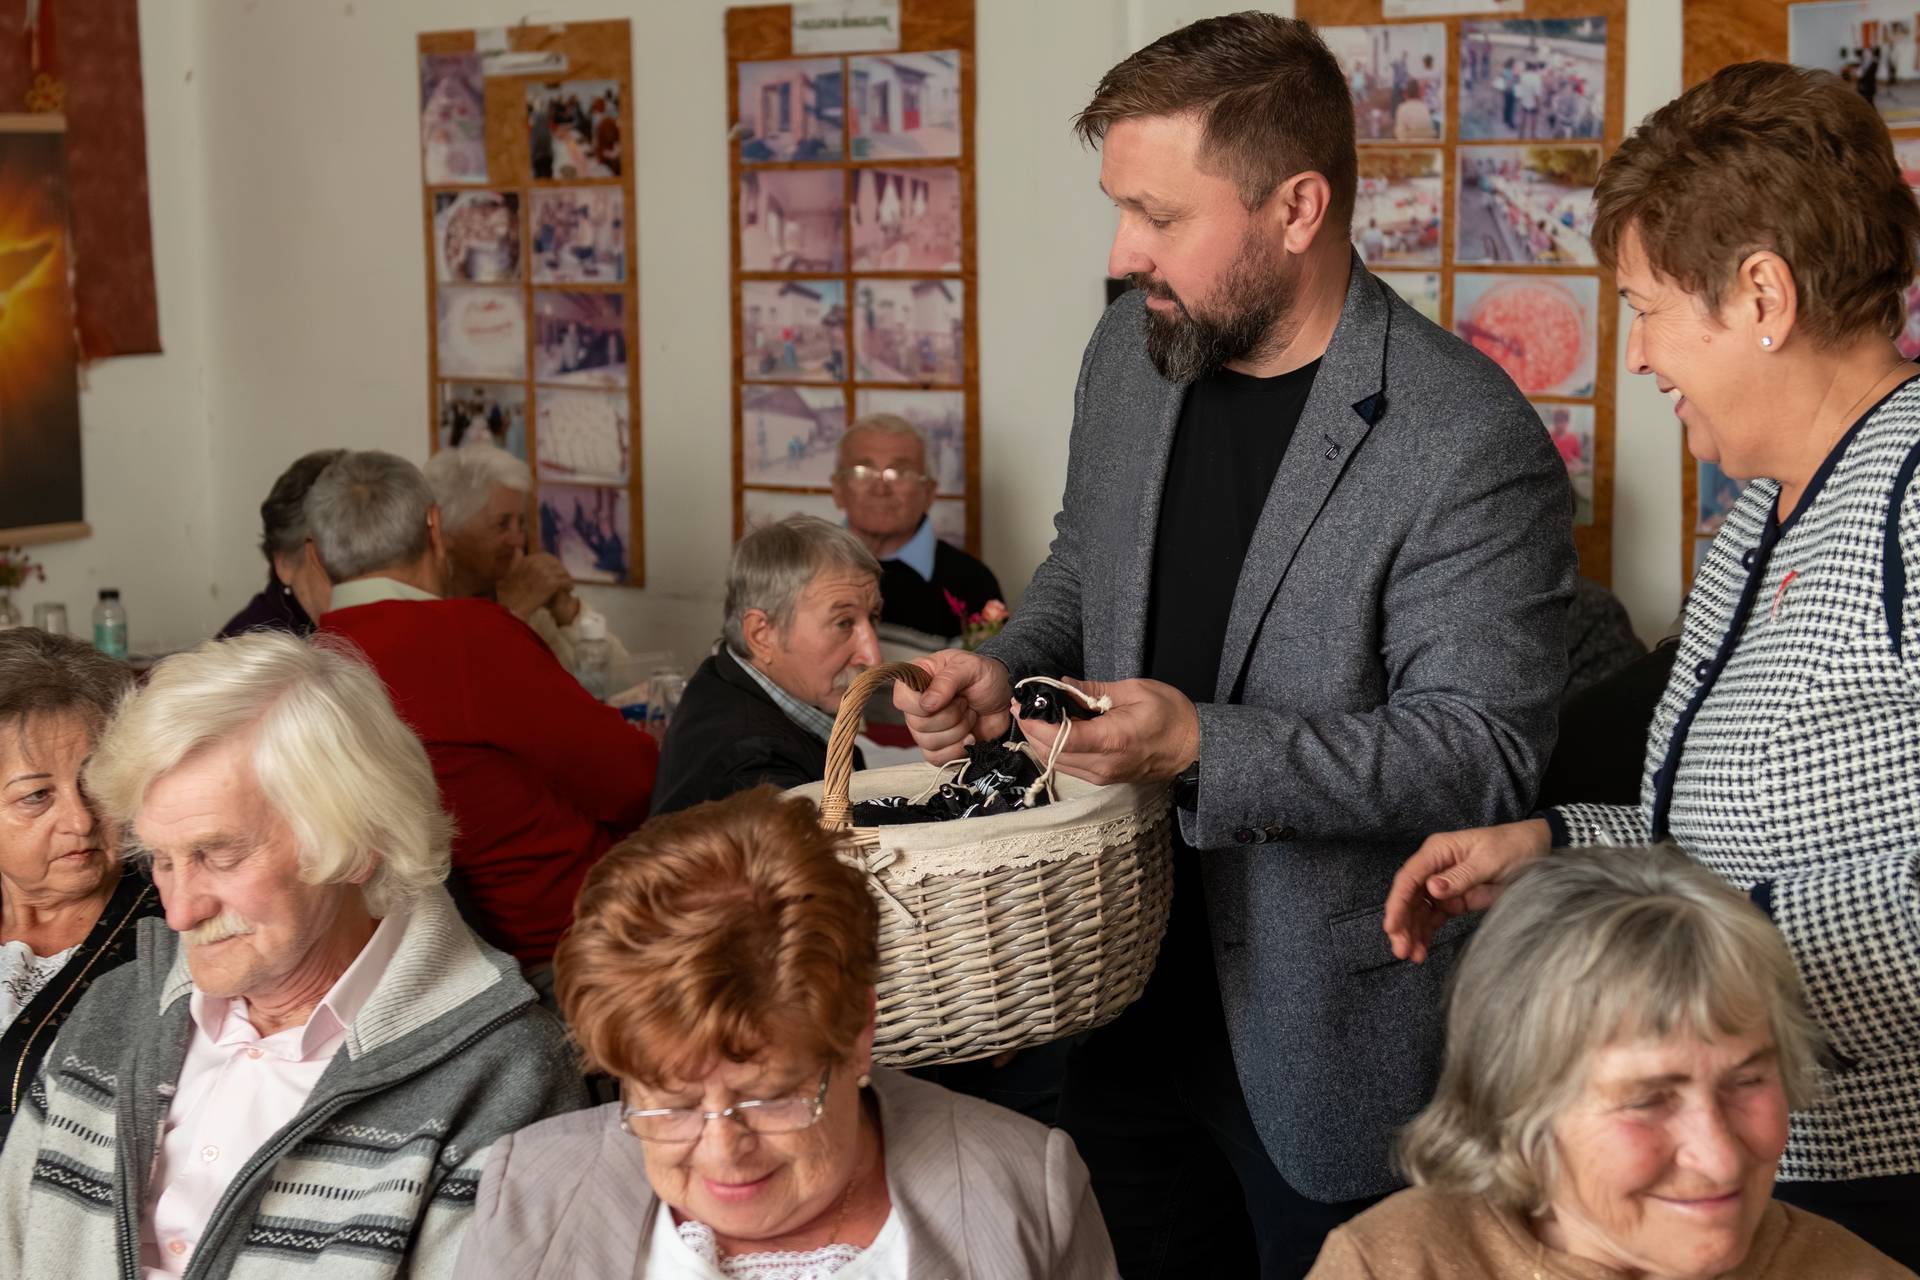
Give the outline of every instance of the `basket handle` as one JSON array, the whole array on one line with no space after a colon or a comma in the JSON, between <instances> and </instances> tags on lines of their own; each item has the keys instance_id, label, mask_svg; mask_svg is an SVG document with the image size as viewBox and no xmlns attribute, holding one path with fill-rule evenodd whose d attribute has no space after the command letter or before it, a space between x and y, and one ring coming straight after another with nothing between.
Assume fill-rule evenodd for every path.
<instances>
[{"instance_id":1,"label":"basket handle","mask_svg":"<svg viewBox=\"0 0 1920 1280\"><path fill-rule=\"evenodd\" d=\"M855 740L862 724L862 712L870 696L879 688L898 680L906 683L917 692L925 691L932 679L926 670L912 662L893 662L869 668L853 681L843 695L828 744L821 805L820 826L829 831L844 831L851 828L849 794Z\"/></svg>"}]
</instances>

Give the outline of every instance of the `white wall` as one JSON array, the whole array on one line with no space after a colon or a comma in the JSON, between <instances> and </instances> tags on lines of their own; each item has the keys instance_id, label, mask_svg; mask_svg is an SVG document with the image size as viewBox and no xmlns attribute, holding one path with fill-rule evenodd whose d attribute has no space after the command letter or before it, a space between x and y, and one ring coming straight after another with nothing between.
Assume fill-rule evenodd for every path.
<instances>
[{"instance_id":1,"label":"white wall","mask_svg":"<svg viewBox=\"0 0 1920 1280\"><path fill-rule=\"evenodd\" d=\"M427 448L426 318L417 131L416 32L518 22L526 0L141 2L156 255L166 356L112 360L94 371L83 404L91 540L44 549L51 581L22 599L61 598L81 623L97 585L123 587L139 648L182 644L211 631L265 579L256 548L258 502L282 467L318 446L380 447L423 461ZM977 0L977 117L984 554L1014 592L1045 553L1064 470L1072 387L1082 346L1098 314L1112 213L1096 190L1097 158L1073 141L1068 122L1106 68L1132 48L1185 21L1238 6L1158 0ZM720 582L731 532L728 253L722 0L590 0L540 9L542 21L633 18L648 589L590 589L630 644L696 657L717 631ZM1616 521L1617 582L1643 632L1658 631L1678 606L1677 444L1663 399L1622 374ZM1628 118L1632 121L1679 90L1679 19L1671 0L1630 0Z\"/></svg>"}]
</instances>

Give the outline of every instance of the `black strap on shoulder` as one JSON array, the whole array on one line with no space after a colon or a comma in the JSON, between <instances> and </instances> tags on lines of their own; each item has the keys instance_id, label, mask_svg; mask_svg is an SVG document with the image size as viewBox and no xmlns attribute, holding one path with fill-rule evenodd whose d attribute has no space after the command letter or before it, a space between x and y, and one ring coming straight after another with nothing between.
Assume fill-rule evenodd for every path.
<instances>
[{"instance_id":1,"label":"black strap on shoulder","mask_svg":"<svg viewBox=\"0 0 1920 1280\"><path fill-rule=\"evenodd\" d=\"M1883 603L1892 651L1896 659L1902 655L1902 623L1907 584L1900 535L1901 514L1907 492L1920 468L1920 444L1916 444L1906 457L1895 478L1887 514L1883 553Z\"/></svg>"}]
</instances>

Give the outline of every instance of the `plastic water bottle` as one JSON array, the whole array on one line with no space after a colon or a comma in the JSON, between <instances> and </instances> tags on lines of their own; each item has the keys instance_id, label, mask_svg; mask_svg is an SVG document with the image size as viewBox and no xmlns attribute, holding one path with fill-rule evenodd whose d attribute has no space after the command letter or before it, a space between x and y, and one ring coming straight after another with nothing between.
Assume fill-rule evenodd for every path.
<instances>
[{"instance_id":1,"label":"plastic water bottle","mask_svg":"<svg viewBox=\"0 0 1920 1280\"><path fill-rule=\"evenodd\" d=\"M607 638L607 620L596 612L583 610L577 625L574 673L581 685L598 701L605 701L609 693L611 648Z\"/></svg>"},{"instance_id":2,"label":"plastic water bottle","mask_svg":"<svg viewBox=\"0 0 1920 1280\"><path fill-rule=\"evenodd\" d=\"M119 599L120 594L117 589L101 589L92 615L93 645L100 652L114 659L125 661L128 655L128 616Z\"/></svg>"}]
</instances>

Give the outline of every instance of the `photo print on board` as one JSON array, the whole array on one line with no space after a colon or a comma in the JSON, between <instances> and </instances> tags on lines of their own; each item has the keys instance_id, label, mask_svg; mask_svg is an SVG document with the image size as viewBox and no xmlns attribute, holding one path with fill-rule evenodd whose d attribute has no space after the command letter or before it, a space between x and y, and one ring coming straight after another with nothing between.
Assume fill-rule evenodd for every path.
<instances>
[{"instance_id":1,"label":"photo print on board","mask_svg":"<svg viewBox=\"0 0 1920 1280\"><path fill-rule=\"evenodd\" d=\"M530 210L532 277L535 284L620 284L626 280L624 192L614 185L575 188L537 189L531 195Z\"/></svg>"},{"instance_id":2,"label":"photo print on board","mask_svg":"<svg viewBox=\"0 0 1920 1280\"><path fill-rule=\"evenodd\" d=\"M1500 364L1524 394L1581 397L1592 396L1595 383L1598 280L1591 276L1464 274L1454 276L1453 326L1454 332Z\"/></svg>"},{"instance_id":3,"label":"photo print on board","mask_svg":"<svg viewBox=\"0 0 1920 1280\"><path fill-rule=\"evenodd\" d=\"M1444 184L1443 153L1436 149L1407 150L1368 148L1361 150L1351 238L1369 268L1379 265L1440 266L1441 260L1442 209Z\"/></svg>"},{"instance_id":4,"label":"photo print on board","mask_svg":"<svg viewBox=\"0 0 1920 1280\"><path fill-rule=\"evenodd\" d=\"M1470 21L1461 23L1460 76L1460 137L1464 140L1519 140L1600 139L1604 125L1607 46L1607 24L1603 17Z\"/></svg>"},{"instance_id":5,"label":"photo print on board","mask_svg":"<svg viewBox=\"0 0 1920 1280\"><path fill-rule=\"evenodd\" d=\"M630 577L628 538L631 527L631 505L627 488L540 483L538 516L541 546L559 558L571 577L578 581L604 583L624 582Z\"/></svg>"},{"instance_id":6,"label":"photo print on board","mask_svg":"<svg viewBox=\"0 0 1920 1280\"><path fill-rule=\"evenodd\" d=\"M741 271L750 272L833 272L845 270L845 173L840 170L774 170L744 169L740 177L739 203Z\"/></svg>"},{"instance_id":7,"label":"photo print on board","mask_svg":"<svg viewBox=\"0 0 1920 1280\"><path fill-rule=\"evenodd\" d=\"M840 387L816 387L773 384L751 384L743 388L740 451L745 484L823 489L831 484L848 415L844 390Z\"/></svg>"},{"instance_id":8,"label":"photo print on board","mask_svg":"<svg viewBox=\"0 0 1920 1280\"><path fill-rule=\"evenodd\" d=\"M1602 158L1598 146L1532 145L1459 148L1458 161L1455 261L1462 263L1509 263L1535 265L1593 265L1597 262L1590 240L1593 217L1593 190Z\"/></svg>"},{"instance_id":9,"label":"photo print on board","mask_svg":"<svg viewBox=\"0 0 1920 1280\"><path fill-rule=\"evenodd\" d=\"M853 158L863 160L952 157L962 155L959 52L950 50L850 57L849 62L849 112Z\"/></svg>"},{"instance_id":10,"label":"photo print on board","mask_svg":"<svg viewBox=\"0 0 1920 1280\"><path fill-rule=\"evenodd\" d=\"M737 124L742 162L837 161L845 157L844 118L844 75L840 58L818 58L779 61L738 63Z\"/></svg>"},{"instance_id":11,"label":"photo print on board","mask_svg":"<svg viewBox=\"0 0 1920 1280\"><path fill-rule=\"evenodd\" d=\"M448 283L506 283L521 279L521 243L520 198L518 193L487 190L434 194L435 278Z\"/></svg>"},{"instance_id":12,"label":"photo print on board","mask_svg":"<svg viewBox=\"0 0 1920 1280\"><path fill-rule=\"evenodd\" d=\"M894 280L859 279L854 282L854 304L856 376L861 381L911 383L960 384L964 373L963 283L957 279Z\"/></svg>"},{"instance_id":13,"label":"photo print on board","mask_svg":"<svg viewBox=\"0 0 1920 1280\"><path fill-rule=\"evenodd\" d=\"M795 281L744 281L741 286L741 339L745 379L753 381L844 382L846 375L846 288L841 280L803 280Z\"/></svg>"},{"instance_id":14,"label":"photo print on board","mask_svg":"<svg viewBox=\"0 0 1920 1280\"><path fill-rule=\"evenodd\" d=\"M611 80L583 80L529 85L526 90L529 145L533 176L537 180L619 177L622 165L621 86Z\"/></svg>"},{"instance_id":15,"label":"photo print on board","mask_svg":"<svg viewBox=\"0 0 1920 1280\"><path fill-rule=\"evenodd\" d=\"M1443 136L1447 30L1443 24L1324 27L1320 31L1346 77L1355 112L1356 138L1360 141L1436 142Z\"/></svg>"},{"instance_id":16,"label":"photo print on board","mask_svg":"<svg viewBox=\"0 0 1920 1280\"><path fill-rule=\"evenodd\" d=\"M485 443L503 449L523 461L527 460L526 423L527 394L524 385L513 383L463 382L443 382L439 384L438 443L439 448L452 448Z\"/></svg>"}]
</instances>

